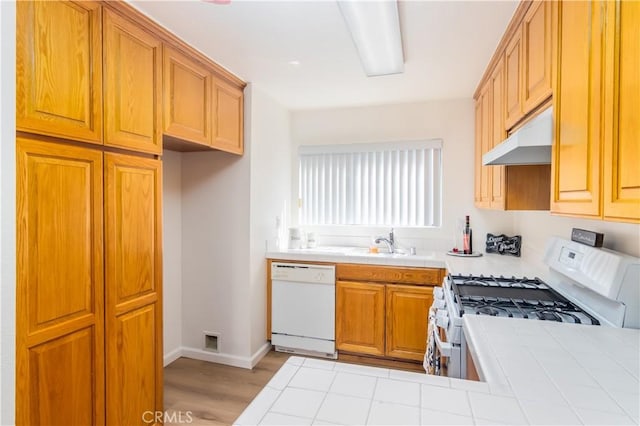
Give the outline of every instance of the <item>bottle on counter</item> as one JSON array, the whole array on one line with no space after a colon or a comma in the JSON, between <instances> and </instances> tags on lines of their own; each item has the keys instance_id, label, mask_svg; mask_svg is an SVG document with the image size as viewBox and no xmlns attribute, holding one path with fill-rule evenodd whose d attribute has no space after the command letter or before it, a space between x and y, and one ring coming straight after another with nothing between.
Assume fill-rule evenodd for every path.
<instances>
[{"instance_id":1,"label":"bottle on counter","mask_svg":"<svg viewBox=\"0 0 640 426\"><path fill-rule=\"evenodd\" d=\"M465 218L465 226L463 230L463 254L473 254L472 243L472 231L470 227L469 214Z\"/></svg>"}]
</instances>

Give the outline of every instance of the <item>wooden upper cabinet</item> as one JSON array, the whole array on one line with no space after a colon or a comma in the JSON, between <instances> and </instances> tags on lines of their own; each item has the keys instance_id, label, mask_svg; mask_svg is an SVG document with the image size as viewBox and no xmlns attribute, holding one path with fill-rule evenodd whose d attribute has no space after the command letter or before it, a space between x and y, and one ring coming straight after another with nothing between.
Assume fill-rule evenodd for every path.
<instances>
[{"instance_id":1,"label":"wooden upper cabinet","mask_svg":"<svg viewBox=\"0 0 640 426\"><path fill-rule=\"evenodd\" d=\"M532 3L523 20L522 25L522 95L523 111L526 113L533 110L545 100L551 96L552 48L551 13L555 4L550 1L539 0Z\"/></svg>"},{"instance_id":2,"label":"wooden upper cabinet","mask_svg":"<svg viewBox=\"0 0 640 426\"><path fill-rule=\"evenodd\" d=\"M16 150L17 207L17 268L16 299L17 313L16 336L17 346L16 425L46 424L84 425L105 423L104 340L103 231L103 165L101 152L93 149L38 141L18 136Z\"/></svg>"},{"instance_id":3,"label":"wooden upper cabinet","mask_svg":"<svg viewBox=\"0 0 640 426\"><path fill-rule=\"evenodd\" d=\"M155 37L128 20L105 8L103 29L104 51L104 91L105 95L104 116L104 144L110 146L153 154L161 154L162 150L161 131L162 127L162 73L161 41Z\"/></svg>"},{"instance_id":4,"label":"wooden upper cabinet","mask_svg":"<svg viewBox=\"0 0 640 426\"><path fill-rule=\"evenodd\" d=\"M522 82L522 73L521 69L522 65L521 57L522 53L522 45L521 32L517 31L507 45L505 52L504 72L505 74L505 91L504 95L505 109L505 128L509 129L521 119L524 115L522 103L522 92L521 88Z\"/></svg>"},{"instance_id":5,"label":"wooden upper cabinet","mask_svg":"<svg viewBox=\"0 0 640 426\"><path fill-rule=\"evenodd\" d=\"M491 203L491 183L492 173L491 166L484 166L482 163L482 156L491 149L492 145L491 116L491 95L489 82L487 82L480 92L480 96L476 102L476 129L475 152L475 206L481 208L488 208Z\"/></svg>"},{"instance_id":6,"label":"wooden upper cabinet","mask_svg":"<svg viewBox=\"0 0 640 426\"><path fill-rule=\"evenodd\" d=\"M557 33L556 57L557 61L554 94L554 143L552 147L551 211L556 213L596 217L601 216L600 202L601 150L601 121L603 57L602 52L602 17L603 2L560 2L558 6L558 24L553 26ZM637 114L629 120L637 120ZM637 113L637 103L633 110ZM634 140L637 141L637 135L633 135Z\"/></svg>"},{"instance_id":7,"label":"wooden upper cabinet","mask_svg":"<svg viewBox=\"0 0 640 426\"><path fill-rule=\"evenodd\" d=\"M164 104L163 125L163 135L186 141L209 146L212 140L212 116L211 111L212 83L212 75L208 68L172 48L164 45L163 76L163 100Z\"/></svg>"},{"instance_id":8,"label":"wooden upper cabinet","mask_svg":"<svg viewBox=\"0 0 640 426\"><path fill-rule=\"evenodd\" d=\"M490 116L491 126L491 144L489 150L503 142L506 136L504 115L505 117L504 94L504 69L503 62L499 61L490 78L491 106ZM491 185L491 191L489 207L493 209L505 209L505 166L483 166L489 169Z\"/></svg>"},{"instance_id":9,"label":"wooden upper cabinet","mask_svg":"<svg viewBox=\"0 0 640 426\"><path fill-rule=\"evenodd\" d=\"M386 285L386 338L385 353L387 357L417 360L423 360L426 350L427 322L428 313L433 300L433 287L427 287L400 285Z\"/></svg>"},{"instance_id":10,"label":"wooden upper cabinet","mask_svg":"<svg viewBox=\"0 0 640 426\"><path fill-rule=\"evenodd\" d=\"M163 412L162 347L162 278L161 161L119 154L106 153L105 158L105 248L106 373L106 424L122 425L141 424L141 412Z\"/></svg>"},{"instance_id":11,"label":"wooden upper cabinet","mask_svg":"<svg viewBox=\"0 0 640 426\"><path fill-rule=\"evenodd\" d=\"M213 85L213 112L213 134L212 147L224 151L236 154L243 154L244 149L243 140L243 90L239 87L226 82L218 78L214 78Z\"/></svg>"},{"instance_id":12,"label":"wooden upper cabinet","mask_svg":"<svg viewBox=\"0 0 640 426\"><path fill-rule=\"evenodd\" d=\"M18 130L100 144L102 137L102 78L101 9L98 3L86 1L18 1L17 6L16 29L16 126Z\"/></svg>"},{"instance_id":13,"label":"wooden upper cabinet","mask_svg":"<svg viewBox=\"0 0 640 426\"><path fill-rule=\"evenodd\" d=\"M640 133L640 60L640 2L629 1L606 2L608 27L606 34L607 46L604 115L603 198L603 214L605 219L640 222L640 144L638 140Z\"/></svg>"}]
</instances>

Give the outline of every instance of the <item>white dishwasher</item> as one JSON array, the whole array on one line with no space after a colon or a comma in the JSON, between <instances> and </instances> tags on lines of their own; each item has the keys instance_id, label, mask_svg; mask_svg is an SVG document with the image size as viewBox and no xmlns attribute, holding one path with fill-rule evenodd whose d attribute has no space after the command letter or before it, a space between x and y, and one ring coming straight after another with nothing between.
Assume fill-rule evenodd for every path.
<instances>
[{"instance_id":1,"label":"white dishwasher","mask_svg":"<svg viewBox=\"0 0 640 426\"><path fill-rule=\"evenodd\" d=\"M335 266L273 262L271 268L272 290L272 310L271 341L277 351L295 353L315 355L335 359L337 355L335 348Z\"/></svg>"}]
</instances>

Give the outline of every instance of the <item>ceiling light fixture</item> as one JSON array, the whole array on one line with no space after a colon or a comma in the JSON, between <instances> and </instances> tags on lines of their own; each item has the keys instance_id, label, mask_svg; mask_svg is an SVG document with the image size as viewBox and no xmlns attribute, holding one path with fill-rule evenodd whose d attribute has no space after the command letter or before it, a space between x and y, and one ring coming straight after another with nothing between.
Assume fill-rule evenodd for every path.
<instances>
[{"instance_id":1,"label":"ceiling light fixture","mask_svg":"<svg viewBox=\"0 0 640 426\"><path fill-rule=\"evenodd\" d=\"M393 0L360 1L354 0L339 0L337 2L358 51L365 73L369 76L376 76L401 73L404 71L404 59L403 55L397 1Z\"/></svg>"}]
</instances>

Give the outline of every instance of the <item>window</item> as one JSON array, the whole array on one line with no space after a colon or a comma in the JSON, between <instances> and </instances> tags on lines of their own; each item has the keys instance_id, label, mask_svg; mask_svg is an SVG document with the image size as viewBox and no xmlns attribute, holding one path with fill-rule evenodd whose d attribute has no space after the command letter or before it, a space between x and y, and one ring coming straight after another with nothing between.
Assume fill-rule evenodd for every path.
<instances>
[{"instance_id":1,"label":"window","mask_svg":"<svg viewBox=\"0 0 640 426\"><path fill-rule=\"evenodd\" d=\"M300 202L299 219L301 225L356 225L421 227L441 225L441 155L442 139L428 141L320 146L301 146L299 152L299 198Z\"/></svg>"}]
</instances>

